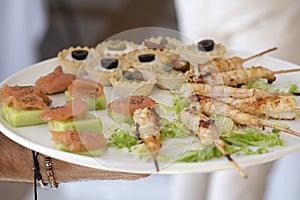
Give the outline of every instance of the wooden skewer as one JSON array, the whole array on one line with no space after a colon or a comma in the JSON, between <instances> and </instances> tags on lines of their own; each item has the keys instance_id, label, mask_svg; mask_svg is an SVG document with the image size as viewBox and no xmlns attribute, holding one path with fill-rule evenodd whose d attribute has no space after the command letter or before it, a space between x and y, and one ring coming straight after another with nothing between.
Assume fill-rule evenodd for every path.
<instances>
[{"instance_id":1,"label":"wooden skewer","mask_svg":"<svg viewBox=\"0 0 300 200\"><path fill-rule=\"evenodd\" d=\"M157 159L158 153L156 152L152 152L152 156L154 161L155 169L156 167L156 172L159 172L160 171Z\"/></svg>"},{"instance_id":2,"label":"wooden skewer","mask_svg":"<svg viewBox=\"0 0 300 200\"><path fill-rule=\"evenodd\" d=\"M245 62L249 60L260 56L273 51L278 49L276 48L278 47L274 47L274 48L269 49L254 55L244 59L242 60Z\"/></svg>"},{"instance_id":3,"label":"wooden skewer","mask_svg":"<svg viewBox=\"0 0 300 200\"><path fill-rule=\"evenodd\" d=\"M296 112L300 112L300 108L295 108L294 111Z\"/></svg>"},{"instance_id":4,"label":"wooden skewer","mask_svg":"<svg viewBox=\"0 0 300 200\"><path fill-rule=\"evenodd\" d=\"M284 132L297 136L300 136L300 133L292 130L288 129L278 126L264 122L261 121L260 123L263 127L264 126L276 129L281 131Z\"/></svg>"},{"instance_id":5,"label":"wooden skewer","mask_svg":"<svg viewBox=\"0 0 300 200\"><path fill-rule=\"evenodd\" d=\"M222 154L223 155L224 155L233 166L235 168L236 168L239 173L242 177L246 179L248 177L247 175L240 167L232 158L230 154L231 153L229 153L224 149L225 143L224 141L219 138L219 139L216 143L215 141L215 146L219 149ZM197 134L200 139L204 141L205 139L201 134ZM204 115L203 116L208 120L210 119ZM213 124L213 127L216 128L215 124Z\"/></svg>"},{"instance_id":6,"label":"wooden skewer","mask_svg":"<svg viewBox=\"0 0 300 200\"><path fill-rule=\"evenodd\" d=\"M239 173L245 180L246 178L247 180L248 176L232 158L230 154L224 149L223 145L219 144L221 143L217 143L215 144L216 146L220 151L228 160ZM225 143L222 141L221 139L222 143Z\"/></svg>"},{"instance_id":7,"label":"wooden skewer","mask_svg":"<svg viewBox=\"0 0 300 200\"><path fill-rule=\"evenodd\" d=\"M158 159L154 159L155 169L156 167L156 172L159 172L159 166L157 160Z\"/></svg>"},{"instance_id":8,"label":"wooden skewer","mask_svg":"<svg viewBox=\"0 0 300 200\"><path fill-rule=\"evenodd\" d=\"M291 69L283 70L273 71L273 74L281 74L285 73L298 72L300 71L300 68L294 68L296 69Z\"/></svg>"}]
</instances>

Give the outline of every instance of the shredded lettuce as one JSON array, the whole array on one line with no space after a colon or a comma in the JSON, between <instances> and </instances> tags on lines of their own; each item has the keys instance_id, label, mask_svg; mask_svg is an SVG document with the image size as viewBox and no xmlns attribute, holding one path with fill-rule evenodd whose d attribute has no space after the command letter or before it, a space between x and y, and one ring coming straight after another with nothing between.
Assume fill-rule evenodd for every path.
<instances>
[{"instance_id":1,"label":"shredded lettuce","mask_svg":"<svg viewBox=\"0 0 300 200\"><path fill-rule=\"evenodd\" d=\"M130 152L134 155L138 157L138 159L144 160L147 161L152 161L153 159L152 155L151 154L148 150L146 145L143 143L136 145L131 147ZM158 162L164 163L168 162L171 158L170 156L164 155L160 153L161 154L158 154L157 158L156 158Z\"/></svg>"},{"instance_id":2,"label":"shredded lettuce","mask_svg":"<svg viewBox=\"0 0 300 200\"><path fill-rule=\"evenodd\" d=\"M225 142L232 145L236 145L242 147L246 147L253 146L262 147L267 148L265 147L279 146L283 146L285 145L283 141L283 140L280 139L280 135L274 132L261 132L257 130L250 128L246 128L244 133L237 132L233 132L231 133L227 136L221 137Z\"/></svg>"},{"instance_id":3,"label":"shredded lettuce","mask_svg":"<svg viewBox=\"0 0 300 200\"><path fill-rule=\"evenodd\" d=\"M109 144L115 147L120 149L125 147L129 149L133 146L134 146L140 143L140 142L136 135L136 128L133 126L128 125L130 124L123 123L120 127L116 127L114 126L108 131L109 135L108 138Z\"/></svg>"},{"instance_id":4,"label":"shredded lettuce","mask_svg":"<svg viewBox=\"0 0 300 200\"><path fill-rule=\"evenodd\" d=\"M267 79L262 78L258 78L260 79L257 79L253 81L252 81L247 84L246 85L247 88L255 88L264 90L270 92L280 92L278 88L274 88L273 89L272 84L271 84L267 82Z\"/></svg>"},{"instance_id":5,"label":"shredded lettuce","mask_svg":"<svg viewBox=\"0 0 300 200\"><path fill-rule=\"evenodd\" d=\"M192 135L190 131L186 129L186 127L177 120L172 121L172 122L164 118L161 118L160 121L160 127L162 132L160 138L161 140L165 140L169 138L185 138Z\"/></svg>"},{"instance_id":6,"label":"shredded lettuce","mask_svg":"<svg viewBox=\"0 0 300 200\"><path fill-rule=\"evenodd\" d=\"M214 120L215 120L216 123L215 123L218 129L220 135L222 136L226 136L230 134L236 127L234 121L231 119L230 118L218 115L217 115L213 113L210 117Z\"/></svg>"},{"instance_id":7,"label":"shredded lettuce","mask_svg":"<svg viewBox=\"0 0 300 200\"><path fill-rule=\"evenodd\" d=\"M268 147L279 146L285 146L284 142L280 139L279 134L274 132L270 132L264 133L254 129L250 128L246 128L244 132L232 132L227 136L222 136L221 139L226 143L225 150L231 154L235 153L247 155L269 153ZM201 162L209 160L213 158L217 158L222 156L221 152L217 148L212 146L213 145L209 145L197 150L189 150L182 154L177 160L177 162Z\"/></svg>"},{"instance_id":8,"label":"shredded lettuce","mask_svg":"<svg viewBox=\"0 0 300 200\"><path fill-rule=\"evenodd\" d=\"M223 156L221 152L215 147L211 145L207 145L209 146L204 146L204 147L198 150L189 150L183 153L176 161L177 162L201 162L209 160L213 158L217 158ZM238 151L233 147L227 145L226 147L225 145L225 150L230 153L234 153Z\"/></svg>"},{"instance_id":9,"label":"shredded lettuce","mask_svg":"<svg viewBox=\"0 0 300 200\"><path fill-rule=\"evenodd\" d=\"M291 84L289 87L288 92L293 94L300 95L300 89L299 89L297 84Z\"/></svg>"},{"instance_id":10,"label":"shredded lettuce","mask_svg":"<svg viewBox=\"0 0 300 200\"><path fill-rule=\"evenodd\" d=\"M182 110L190 105L190 100L188 99L182 99L179 97L175 95L174 94L172 101L172 105L173 103L172 107L176 114L180 113Z\"/></svg>"}]
</instances>

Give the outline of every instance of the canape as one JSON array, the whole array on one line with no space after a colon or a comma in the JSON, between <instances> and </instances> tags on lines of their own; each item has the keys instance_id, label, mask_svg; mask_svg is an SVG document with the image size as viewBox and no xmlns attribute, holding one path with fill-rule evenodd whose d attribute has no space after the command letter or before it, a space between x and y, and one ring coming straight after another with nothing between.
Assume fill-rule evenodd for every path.
<instances>
[{"instance_id":1,"label":"canape","mask_svg":"<svg viewBox=\"0 0 300 200\"><path fill-rule=\"evenodd\" d=\"M106 86L111 86L111 83L109 79L113 77L118 78L121 76L121 71L129 68L129 64L123 59L120 57L99 57L86 62L84 65L89 78L100 83L101 85Z\"/></svg>"},{"instance_id":2,"label":"canape","mask_svg":"<svg viewBox=\"0 0 300 200\"><path fill-rule=\"evenodd\" d=\"M94 50L93 48L76 46L78 47L71 47L67 49L64 49L59 52L57 56L60 64L61 65L64 72L67 73L75 75L77 75L80 70L81 73L81 70L80 69L83 63L90 59L91 55L91 54Z\"/></svg>"},{"instance_id":3,"label":"canape","mask_svg":"<svg viewBox=\"0 0 300 200\"><path fill-rule=\"evenodd\" d=\"M65 91L65 96L67 101L74 100L81 100L87 103L89 111L90 110L101 110L106 109L106 95L105 97L103 86L99 83L95 81L86 79L77 79L67 88L69 89Z\"/></svg>"},{"instance_id":4,"label":"canape","mask_svg":"<svg viewBox=\"0 0 300 200\"><path fill-rule=\"evenodd\" d=\"M147 70L138 69L130 68L130 69L123 71L122 72L122 76L119 78L110 78L114 91L117 94L122 97L130 96L135 95L142 95L147 96L151 93L156 82L156 76L154 73Z\"/></svg>"},{"instance_id":5,"label":"canape","mask_svg":"<svg viewBox=\"0 0 300 200\"><path fill-rule=\"evenodd\" d=\"M60 150L81 154L93 156L98 156L102 155L102 151L107 147L106 139L102 133L102 121L98 118L93 115L88 113L88 105L84 101L78 100L74 100L68 102L62 106L49 109L43 112L40 117L44 122L48 122L48 126L51 133L51 138L54 143L55 147Z\"/></svg>"},{"instance_id":6,"label":"canape","mask_svg":"<svg viewBox=\"0 0 300 200\"><path fill-rule=\"evenodd\" d=\"M216 43L215 44L213 40L203 40L195 44L185 46L183 51L182 54L183 57L194 65L201 64L206 62L214 58L223 57L225 56L226 50L225 46L220 43Z\"/></svg>"}]
</instances>

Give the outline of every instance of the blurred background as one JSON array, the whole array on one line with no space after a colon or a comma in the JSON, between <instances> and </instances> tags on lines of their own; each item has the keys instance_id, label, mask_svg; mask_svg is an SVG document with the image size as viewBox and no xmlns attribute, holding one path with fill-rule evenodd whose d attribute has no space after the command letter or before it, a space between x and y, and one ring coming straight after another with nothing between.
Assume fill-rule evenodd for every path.
<instances>
[{"instance_id":1,"label":"blurred background","mask_svg":"<svg viewBox=\"0 0 300 200\"><path fill-rule=\"evenodd\" d=\"M175 9L173 0L153 0L149 1L145 0L87 0L83 1L65 0L53 0L47 1L49 8L49 28L41 45L41 58L44 59L56 56L57 52L64 48L77 45L93 47L102 41L114 35L127 30L142 27L162 27L177 30L177 23Z\"/></svg>"}]
</instances>

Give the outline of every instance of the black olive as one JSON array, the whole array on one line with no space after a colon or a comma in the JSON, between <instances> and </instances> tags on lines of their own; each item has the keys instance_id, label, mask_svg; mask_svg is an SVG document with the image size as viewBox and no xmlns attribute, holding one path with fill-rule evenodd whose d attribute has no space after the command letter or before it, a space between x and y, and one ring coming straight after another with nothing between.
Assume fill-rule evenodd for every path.
<instances>
[{"instance_id":1,"label":"black olive","mask_svg":"<svg viewBox=\"0 0 300 200\"><path fill-rule=\"evenodd\" d=\"M173 67L174 70L183 72L184 73L190 69L190 63L188 61L182 60L172 60L171 63Z\"/></svg>"},{"instance_id":2,"label":"black olive","mask_svg":"<svg viewBox=\"0 0 300 200\"><path fill-rule=\"evenodd\" d=\"M129 80L133 80L133 77L132 72L128 71L123 71L122 74L125 79Z\"/></svg>"},{"instance_id":3,"label":"black olive","mask_svg":"<svg viewBox=\"0 0 300 200\"><path fill-rule=\"evenodd\" d=\"M138 58L140 62L150 62L154 60L155 58L155 54L141 54L143 55L139 55Z\"/></svg>"},{"instance_id":4,"label":"black olive","mask_svg":"<svg viewBox=\"0 0 300 200\"><path fill-rule=\"evenodd\" d=\"M88 55L88 51L86 50L75 50L71 52L72 57L77 60L82 60L86 59L86 58Z\"/></svg>"},{"instance_id":5,"label":"black olive","mask_svg":"<svg viewBox=\"0 0 300 200\"><path fill-rule=\"evenodd\" d=\"M102 58L100 62L101 62L101 66L106 69L112 69L117 68L119 62L118 59L114 58Z\"/></svg>"},{"instance_id":6,"label":"black olive","mask_svg":"<svg viewBox=\"0 0 300 200\"><path fill-rule=\"evenodd\" d=\"M209 40L203 40L199 42L198 43L198 50L201 51L212 51L214 48L214 41L212 40L207 39Z\"/></svg>"},{"instance_id":7,"label":"black olive","mask_svg":"<svg viewBox=\"0 0 300 200\"><path fill-rule=\"evenodd\" d=\"M143 80L143 75L140 71L136 70L132 72L132 78L135 80L143 81L144 79Z\"/></svg>"}]
</instances>

